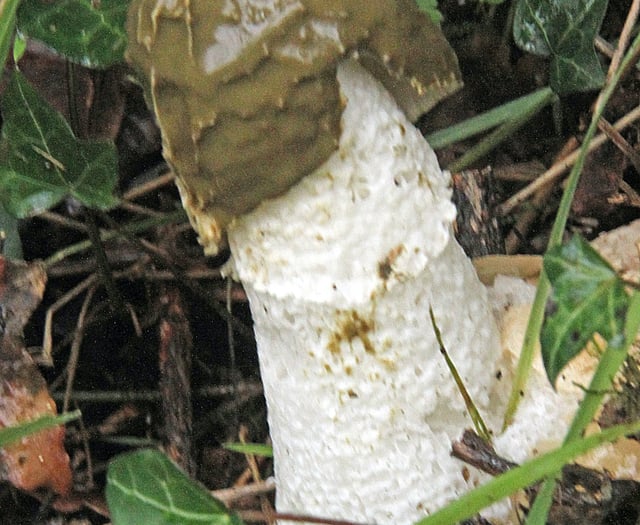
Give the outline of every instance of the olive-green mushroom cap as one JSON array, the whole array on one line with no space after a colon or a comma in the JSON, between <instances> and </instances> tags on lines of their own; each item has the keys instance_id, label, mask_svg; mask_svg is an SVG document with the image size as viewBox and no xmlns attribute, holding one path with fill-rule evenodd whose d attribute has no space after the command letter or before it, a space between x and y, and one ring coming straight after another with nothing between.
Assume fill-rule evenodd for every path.
<instances>
[{"instance_id":1,"label":"olive-green mushroom cap","mask_svg":"<svg viewBox=\"0 0 640 525\"><path fill-rule=\"evenodd\" d=\"M344 56L355 56L391 91L412 120L461 85L457 61L440 29L418 10L413 0L132 0L128 20L128 58L144 75L147 95L162 131L164 154L176 174L183 203L207 253L215 254L233 217L253 210L262 200L278 196L324 162L337 149L342 105L336 79L336 65Z\"/></svg>"}]
</instances>

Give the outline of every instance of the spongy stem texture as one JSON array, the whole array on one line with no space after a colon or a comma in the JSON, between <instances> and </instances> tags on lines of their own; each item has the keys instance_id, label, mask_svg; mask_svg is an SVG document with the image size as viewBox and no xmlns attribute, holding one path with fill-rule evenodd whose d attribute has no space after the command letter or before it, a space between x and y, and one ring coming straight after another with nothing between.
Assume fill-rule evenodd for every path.
<instances>
[{"instance_id":1,"label":"spongy stem texture","mask_svg":"<svg viewBox=\"0 0 640 525\"><path fill-rule=\"evenodd\" d=\"M476 475L450 456L451 441L472 425L460 394L440 352L429 316L430 305L454 364L480 410L486 409L500 351L496 327L483 289L469 261L452 236L454 214L448 173L443 173L432 150L383 88L352 60L341 64L338 77L345 104L339 150L322 166L283 196L266 203L233 223L228 233L235 269L248 294L254 320L274 451L278 510L379 524L406 525L451 501L477 482Z\"/></svg>"}]
</instances>

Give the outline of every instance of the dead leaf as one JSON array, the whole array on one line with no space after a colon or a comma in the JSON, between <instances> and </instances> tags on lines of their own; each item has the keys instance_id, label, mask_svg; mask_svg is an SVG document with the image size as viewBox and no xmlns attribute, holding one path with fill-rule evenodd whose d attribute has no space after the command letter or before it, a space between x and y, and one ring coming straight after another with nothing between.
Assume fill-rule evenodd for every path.
<instances>
[{"instance_id":1,"label":"dead leaf","mask_svg":"<svg viewBox=\"0 0 640 525\"><path fill-rule=\"evenodd\" d=\"M46 282L46 274L41 264L12 261L0 256L0 429L48 415L56 415L56 406L48 392L46 383L32 359L25 349L22 334L24 326L42 298ZM6 479L18 488L31 492L41 488L51 489L62 496L68 494L72 486L72 476L69 457L64 448L64 426L57 426L34 434L0 449L0 479Z\"/></svg>"}]
</instances>

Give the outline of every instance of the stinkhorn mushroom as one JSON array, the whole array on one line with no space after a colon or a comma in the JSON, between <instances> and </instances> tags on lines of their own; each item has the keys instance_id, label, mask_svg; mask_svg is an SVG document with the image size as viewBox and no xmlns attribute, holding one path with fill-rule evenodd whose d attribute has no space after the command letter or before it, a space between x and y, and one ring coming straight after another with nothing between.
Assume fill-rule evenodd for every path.
<instances>
[{"instance_id":1,"label":"stinkhorn mushroom","mask_svg":"<svg viewBox=\"0 0 640 525\"><path fill-rule=\"evenodd\" d=\"M216 253L227 230L234 270L246 289L253 316L274 452L278 510L373 523L405 525L441 507L474 484L450 453L450 444L470 423L462 398L439 350L429 313L431 307L452 361L479 409L491 414L491 393L501 349L486 291L451 233L456 211L451 201L450 176L439 168L435 154L390 94L409 102L404 108L412 119L460 84L455 58L439 29L418 11L412 0L226 0L133 0L129 16L130 58L147 76L147 91L163 133L164 154L176 173L183 203L207 253Z\"/></svg>"}]
</instances>

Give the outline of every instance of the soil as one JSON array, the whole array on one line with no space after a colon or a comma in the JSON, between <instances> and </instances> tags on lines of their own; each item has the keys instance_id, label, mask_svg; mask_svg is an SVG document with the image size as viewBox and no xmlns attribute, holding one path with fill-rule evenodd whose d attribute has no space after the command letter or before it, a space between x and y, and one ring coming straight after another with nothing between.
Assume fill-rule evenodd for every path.
<instances>
[{"instance_id":1,"label":"soil","mask_svg":"<svg viewBox=\"0 0 640 525\"><path fill-rule=\"evenodd\" d=\"M66 448L70 455L74 479L74 496L62 501L42 492L36 498L0 482L0 524L106 524L103 493L107 463L113 456L136 447L163 444L169 455L212 490L250 483L246 458L221 447L227 441L269 442L248 304L240 286L220 277L220 268L229 254L205 258L188 223L184 221L158 224L141 233L121 235L102 244L103 252L91 248L49 265L45 297L25 328L26 346L39 361L47 311L89 277L96 280L54 312L52 325L53 365L39 367L59 408L63 405L68 377L74 377L68 407L82 409L82 422L67 425ZM138 87L130 81L125 66L99 72L76 67L77 120L81 136L115 139L119 155L119 190L129 203L105 214L87 210L71 199L46 214L19 222L25 260L49 259L68 246L88 238L92 228L117 229L144 218L161 218L181 208L179 198L162 157L160 135ZM492 224L487 252L542 254L563 188L559 181L532 203L499 216L497 206L540 174L582 137L597 92L565 96L555 108L546 109L472 167L486 196L484 220ZM514 44L507 28L510 2L498 6L451 0L440 2L445 33L457 52L466 86L419 120L425 134L444 128L540 88L548 82L548 60L523 53ZM576 231L589 238L640 217L640 176L631 157L609 143L590 156L574 201L566 235ZM64 62L41 48L32 47L20 68L67 117L69 87ZM606 118L611 124L635 107L640 97L640 79L636 70L623 81L606 110ZM600 33L605 40L613 43L619 35L631 1L612 2ZM449 165L478 141L476 137L436 152L443 166ZM632 124L621 134L633 150L638 147L639 128ZM271 466L267 459L259 464L261 478L270 476ZM260 499L253 497L240 502L244 506L260 509ZM473 239L463 241L471 253L477 248ZM81 310L91 289L86 314ZM605 69L610 59L600 54ZM58 91L47 86L64 86Z\"/></svg>"}]
</instances>

